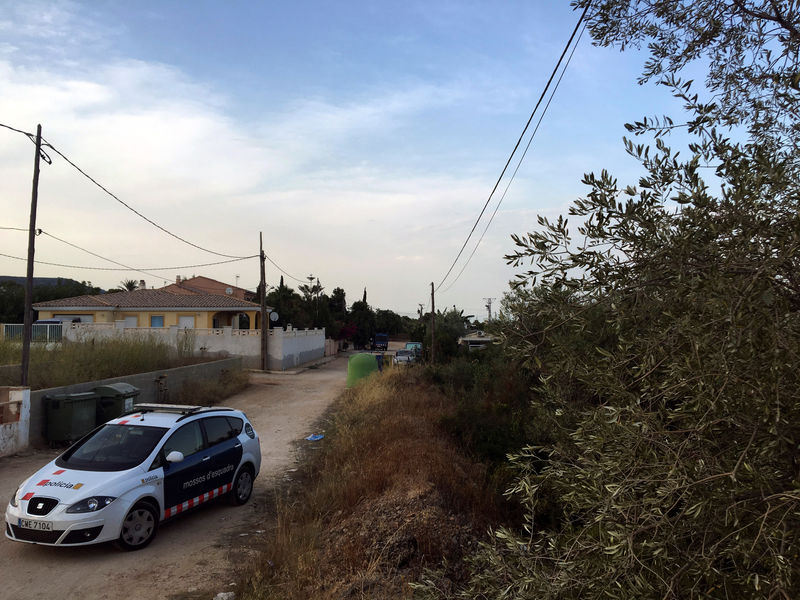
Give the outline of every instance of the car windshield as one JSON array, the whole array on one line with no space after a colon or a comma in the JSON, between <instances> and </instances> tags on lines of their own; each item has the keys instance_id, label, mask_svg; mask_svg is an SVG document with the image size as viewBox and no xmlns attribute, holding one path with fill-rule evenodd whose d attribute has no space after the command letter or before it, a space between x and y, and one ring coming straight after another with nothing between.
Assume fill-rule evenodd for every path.
<instances>
[{"instance_id":1,"label":"car windshield","mask_svg":"<svg viewBox=\"0 0 800 600\"><path fill-rule=\"evenodd\" d=\"M106 424L70 448L55 461L58 467L92 471L118 471L130 469L142 463L150 454L168 430L164 428L147 426Z\"/></svg>"},{"instance_id":2,"label":"car windshield","mask_svg":"<svg viewBox=\"0 0 800 600\"><path fill-rule=\"evenodd\" d=\"M412 351L408 350L398 350L397 353L398 356L410 356L412 353Z\"/></svg>"}]
</instances>

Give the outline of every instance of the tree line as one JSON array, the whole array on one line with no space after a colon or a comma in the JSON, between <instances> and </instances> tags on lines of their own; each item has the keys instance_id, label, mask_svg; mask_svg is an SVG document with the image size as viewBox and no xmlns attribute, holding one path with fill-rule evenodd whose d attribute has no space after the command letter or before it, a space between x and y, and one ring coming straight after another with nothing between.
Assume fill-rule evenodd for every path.
<instances>
[{"instance_id":1,"label":"tree line","mask_svg":"<svg viewBox=\"0 0 800 600\"><path fill-rule=\"evenodd\" d=\"M386 309L374 308L368 303L366 289L358 300L349 305L343 288L335 286L329 295L318 279L311 277L307 283L299 285L296 290L286 285L282 276L279 285L267 288L266 303L278 317L270 326L304 328L325 328L327 337L347 341L357 348L369 347L377 332L430 343L430 313L413 318ZM33 286L33 303L78 296L137 290L138 282L132 279L122 280L118 287L105 291L89 282L58 277L54 282L42 283ZM456 352L457 340L471 328L479 328L482 324L454 308L442 312L437 310L437 356L445 357ZM24 314L24 286L16 280L0 280L0 323L22 323ZM257 289L256 302L260 302L261 289Z\"/></svg>"}]
</instances>

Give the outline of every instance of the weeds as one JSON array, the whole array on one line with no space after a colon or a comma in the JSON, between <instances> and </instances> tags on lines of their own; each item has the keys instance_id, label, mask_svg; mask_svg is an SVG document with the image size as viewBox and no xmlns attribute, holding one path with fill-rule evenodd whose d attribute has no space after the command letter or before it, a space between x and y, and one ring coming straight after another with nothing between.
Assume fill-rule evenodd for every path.
<instances>
[{"instance_id":1,"label":"weeds","mask_svg":"<svg viewBox=\"0 0 800 600\"><path fill-rule=\"evenodd\" d=\"M439 424L443 416L453 412L454 403L422 380L419 369L390 369L382 374L376 373L342 395L327 425L325 438L304 464L299 484L277 500L275 526L254 565L242 573L241 592L244 600L296 599L312 597L402 598L410 596L407 582L415 579L426 566L439 565L445 560L453 566L455 578L464 552L499 515L497 499L487 492L485 468L466 459Z\"/></svg>"},{"instance_id":2,"label":"weeds","mask_svg":"<svg viewBox=\"0 0 800 600\"><path fill-rule=\"evenodd\" d=\"M32 344L30 361L29 380L32 389L41 389L174 367L187 364L186 358L176 358L167 343L151 336L142 336L75 342L65 342L55 345ZM4 340L0 344L0 358L5 363L17 363L21 358L21 345ZM0 374L0 385L18 385L18 374Z\"/></svg>"}]
</instances>

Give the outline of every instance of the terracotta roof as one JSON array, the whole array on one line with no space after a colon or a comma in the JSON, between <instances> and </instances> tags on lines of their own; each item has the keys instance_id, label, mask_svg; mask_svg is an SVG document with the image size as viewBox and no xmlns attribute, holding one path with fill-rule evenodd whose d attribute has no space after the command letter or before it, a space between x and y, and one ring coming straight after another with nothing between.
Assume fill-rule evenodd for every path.
<instances>
[{"instance_id":1,"label":"terracotta roof","mask_svg":"<svg viewBox=\"0 0 800 600\"><path fill-rule=\"evenodd\" d=\"M175 309L180 308L205 309L233 309L252 310L261 308L259 304L224 295L200 294L178 294L160 289L153 290L137 290L126 292L118 292L99 295L88 295L34 303L33 308L37 310L45 310L53 308L78 308L106 310L123 309Z\"/></svg>"},{"instance_id":2,"label":"terracotta roof","mask_svg":"<svg viewBox=\"0 0 800 600\"><path fill-rule=\"evenodd\" d=\"M180 280L180 282L169 284L159 289L177 293L181 293L185 294L190 293L227 295L241 298L245 298L255 296L254 292L232 285L203 276L193 276L195 277ZM231 293L227 292L231 289Z\"/></svg>"}]
</instances>

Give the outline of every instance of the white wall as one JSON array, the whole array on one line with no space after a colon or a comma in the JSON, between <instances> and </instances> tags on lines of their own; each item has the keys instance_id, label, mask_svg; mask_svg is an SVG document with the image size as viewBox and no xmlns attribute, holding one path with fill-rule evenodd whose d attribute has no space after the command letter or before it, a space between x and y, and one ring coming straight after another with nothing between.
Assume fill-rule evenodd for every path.
<instances>
[{"instance_id":1,"label":"white wall","mask_svg":"<svg viewBox=\"0 0 800 600\"><path fill-rule=\"evenodd\" d=\"M183 344L191 345L194 355L226 353L230 355L249 357L260 357L261 347L261 330L240 330L229 327L217 329L193 329L185 330L174 326L167 328L125 328L123 320L113 324L74 324L64 330L65 339L72 341L79 341L92 338L109 338L115 336L157 335L163 338L172 346L176 348ZM326 356L325 328L304 330L279 328L269 330L268 349L268 367L272 370L283 370L296 367L304 363Z\"/></svg>"},{"instance_id":2,"label":"white wall","mask_svg":"<svg viewBox=\"0 0 800 600\"><path fill-rule=\"evenodd\" d=\"M30 389L26 387L0 387L0 457L12 455L21 451L28 447L29 441L30 419Z\"/></svg>"}]
</instances>

